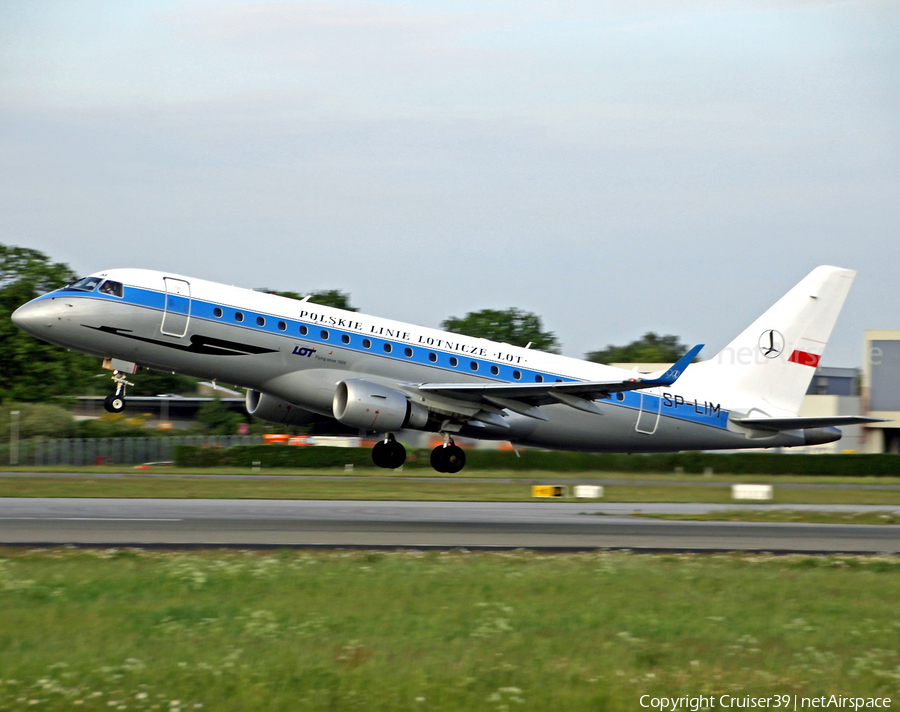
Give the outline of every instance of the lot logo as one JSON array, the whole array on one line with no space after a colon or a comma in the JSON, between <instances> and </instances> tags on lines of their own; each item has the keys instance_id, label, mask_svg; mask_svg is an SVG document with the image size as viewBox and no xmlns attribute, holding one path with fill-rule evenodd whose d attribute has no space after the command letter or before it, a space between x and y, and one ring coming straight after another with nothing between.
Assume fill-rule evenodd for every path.
<instances>
[{"instance_id":1,"label":"lot logo","mask_svg":"<svg viewBox=\"0 0 900 712\"><path fill-rule=\"evenodd\" d=\"M305 347L295 346L292 352L294 355L310 357L317 351L313 348Z\"/></svg>"},{"instance_id":2,"label":"lot logo","mask_svg":"<svg viewBox=\"0 0 900 712\"><path fill-rule=\"evenodd\" d=\"M782 334L776 330L770 329L762 333L758 342L758 347L765 358L773 359L780 355L784 348L784 338Z\"/></svg>"}]
</instances>

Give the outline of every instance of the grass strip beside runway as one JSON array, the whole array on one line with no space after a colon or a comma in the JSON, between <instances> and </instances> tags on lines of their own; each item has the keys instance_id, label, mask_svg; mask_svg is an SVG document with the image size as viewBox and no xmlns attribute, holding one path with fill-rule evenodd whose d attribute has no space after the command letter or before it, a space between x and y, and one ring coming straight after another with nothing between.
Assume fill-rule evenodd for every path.
<instances>
[{"instance_id":1,"label":"grass strip beside runway","mask_svg":"<svg viewBox=\"0 0 900 712\"><path fill-rule=\"evenodd\" d=\"M762 484L797 484L868 485L900 487L900 477L876 476L836 476L736 474L693 475L683 473L651 474L609 471L495 470L479 470L463 469L460 473L448 474L420 468L404 468L397 470L388 470L371 467L347 470L343 468L264 468L216 467L206 468L179 467L171 465L150 465L138 467L105 465L101 466L3 467L4 471L27 474L64 473L75 475L115 475L148 473L162 476L195 475L205 476L214 475L255 478L271 476L284 477L389 477L401 479L422 478L488 480L544 480L548 481L580 479L590 482L607 479L625 480L644 483L655 482L662 484L731 484L752 482Z\"/></svg>"},{"instance_id":2,"label":"grass strip beside runway","mask_svg":"<svg viewBox=\"0 0 900 712\"><path fill-rule=\"evenodd\" d=\"M417 480L401 477L390 477L317 480L304 478L231 480L169 477L162 478L134 476L110 478L76 477L0 477L0 497L60 497L278 499L376 500L389 501L532 501L531 486L527 483L483 479L459 481L443 480ZM732 503L730 486L689 486L669 485L661 483L638 485L612 485L605 487L603 502L673 502ZM776 487L773 502L792 504L855 504L900 505L900 490L823 489L789 489Z\"/></svg>"},{"instance_id":3,"label":"grass strip beside runway","mask_svg":"<svg viewBox=\"0 0 900 712\"><path fill-rule=\"evenodd\" d=\"M398 552L159 552L61 549L45 551L0 550L0 709L174 710L635 710L640 696L829 694L900 698L900 624L895 613L900 590L900 561L895 557L772 557L756 555L656 556L604 552L547 556L532 553Z\"/></svg>"}]
</instances>

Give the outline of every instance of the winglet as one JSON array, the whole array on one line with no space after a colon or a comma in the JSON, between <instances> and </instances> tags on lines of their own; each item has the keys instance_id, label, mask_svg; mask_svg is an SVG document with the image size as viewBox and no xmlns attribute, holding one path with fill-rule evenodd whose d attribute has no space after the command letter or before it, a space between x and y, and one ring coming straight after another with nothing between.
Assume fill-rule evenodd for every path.
<instances>
[{"instance_id":1,"label":"winglet","mask_svg":"<svg viewBox=\"0 0 900 712\"><path fill-rule=\"evenodd\" d=\"M674 364L667 370L657 377L641 381L641 387L669 386L675 382L703 348L705 344L698 344L692 348Z\"/></svg>"}]
</instances>

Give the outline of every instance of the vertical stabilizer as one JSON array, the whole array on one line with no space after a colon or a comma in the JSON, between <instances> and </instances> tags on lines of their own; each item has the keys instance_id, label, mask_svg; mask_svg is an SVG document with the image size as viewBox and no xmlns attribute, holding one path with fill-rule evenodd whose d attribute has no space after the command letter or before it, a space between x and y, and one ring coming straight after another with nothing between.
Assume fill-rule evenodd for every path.
<instances>
[{"instance_id":1,"label":"vertical stabilizer","mask_svg":"<svg viewBox=\"0 0 900 712\"><path fill-rule=\"evenodd\" d=\"M856 273L852 270L821 265L814 270L722 350L710 361L699 365L705 383L725 391L738 403L797 414Z\"/></svg>"}]
</instances>

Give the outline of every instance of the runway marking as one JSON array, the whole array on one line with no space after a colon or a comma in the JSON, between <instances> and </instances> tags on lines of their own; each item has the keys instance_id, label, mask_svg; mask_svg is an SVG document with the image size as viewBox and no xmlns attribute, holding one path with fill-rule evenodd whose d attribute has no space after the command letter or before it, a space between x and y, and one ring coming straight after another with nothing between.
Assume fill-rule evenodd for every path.
<instances>
[{"instance_id":1,"label":"runway marking","mask_svg":"<svg viewBox=\"0 0 900 712\"><path fill-rule=\"evenodd\" d=\"M125 521L148 522L178 522L184 520L179 518L121 518L99 517L0 517L0 521L16 520L17 521Z\"/></svg>"}]
</instances>

